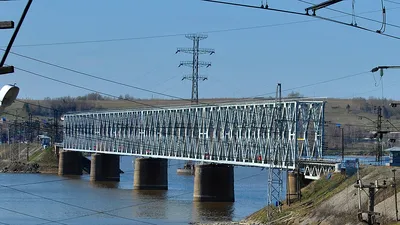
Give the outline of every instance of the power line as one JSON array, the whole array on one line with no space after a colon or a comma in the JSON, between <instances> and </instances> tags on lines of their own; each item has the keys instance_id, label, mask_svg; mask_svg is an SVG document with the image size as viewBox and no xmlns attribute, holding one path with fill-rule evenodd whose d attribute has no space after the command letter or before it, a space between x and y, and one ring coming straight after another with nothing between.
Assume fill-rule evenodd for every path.
<instances>
[{"instance_id":1,"label":"power line","mask_svg":"<svg viewBox=\"0 0 400 225\"><path fill-rule=\"evenodd\" d=\"M153 201L139 204L135 204L121 207L110 210L102 211L98 211L79 206L71 204L57 200L38 195L25 191L20 190L15 188L10 188L13 186L11 185L7 186L3 185L0 185L0 186L11 189L15 191L16 191L27 194L44 199L66 205L94 212L94 213L79 216L55 221L52 221L48 220L46 221L53 222L64 224L59 222L68 220L80 218L98 214L103 214L108 215L119 218L131 220L136 222L140 222L144 223L153 224L145 221L135 220L130 218L118 216L113 214L108 213L110 212L128 208L141 206L150 204L158 202L158 200ZM237 181L243 180L246 179L257 176L262 173L252 175L238 179ZM170 197L171 198L173 198L185 195L192 193L192 191L188 192L186 192L181 194ZM24 215L32 217L32 216L27 214L18 212L16 211L11 211L13 212ZM42 219L42 218L37 217L33 217L35 218ZM5 209L5 210L10 211L10 210ZM41 223L44 224L48 224L46 223Z\"/></svg>"},{"instance_id":2,"label":"power line","mask_svg":"<svg viewBox=\"0 0 400 225\"><path fill-rule=\"evenodd\" d=\"M49 221L45 223L55 223L60 224L67 225L67 224L59 222L60 221L55 221L44 218L39 217L25 213L14 210L8 209L9 208L0 207L1 210L2 208L2 210L14 213L21 215L22 215L33 218L47 221ZM1 184L0 186L2 186ZM4 222L3 224L5 224Z\"/></svg>"},{"instance_id":3,"label":"power line","mask_svg":"<svg viewBox=\"0 0 400 225\"><path fill-rule=\"evenodd\" d=\"M327 80L314 83L310 84L308 84L292 88L282 90L282 92L285 92L290 91L307 87L309 87L313 86L327 83L335 81L352 77L358 76L364 74L370 73L370 71L363 71L365 72L361 72L344 76ZM268 93L260 94L253 97L258 97L265 96L276 93L274 92L270 92Z\"/></svg>"},{"instance_id":4,"label":"power line","mask_svg":"<svg viewBox=\"0 0 400 225\"><path fill-rule=\"evenodd\" d=\"M31 74L36 76L44 78L50 80L60 83L70 86L85 90L98 93L100 94L114 98L118 98L118 96L117 96L94 90L94 89L87 88L83 86L78 85L67 82L53 78L37 73L27 70L20 68L15 67L15 69ZM129 99L123 99L127 101L128 101L141 105L153 108L165 109L162 107L156 106L141 102Z\"/></svg>"},{"instance_id":5,"label":"power line","mask_svg":"<svg viewBox=\"0 0 400 225\"><path fill-rule=\"evenodd\" d=\"M90 211L94 212L98 214L103 214L108 215L113 217L118 218L124 219L132 221L137 222L148 224L155 225L154 223L143 221L125 217L120 216L107 213L108 212L103 212L91 209L77 205L72 204L58 200L50 198L32 193L15 188L8 186L7 186L0 184L1 187L3 187L22 193L37 197L39 197L39 198L51 201L65 205L77 208L84 210ZM46 220L50 222L55 222L60 223L56 221L52 221Z\"/></svg>"},{"instance_id":6,"label":"power line","mask_svg":"<svg viewBox=\"0 0 400 225\"><path fill-rule=\"evenodd\" d=\"M366 31L385 36L391 38L395 39L400 40L400 37L380 32L377 32L371 29L365 28L366 27L357 26L343 22L326 17L323 17L315 15L311 15L294 11L285 10L273 8L263 8L258 6L241 4L229 2L212 0L199 0L202 1L214 3L228 5L243 7L250 8L265 10L278 12L282 13L298 15L303 16L316 18L334 23L351 27Z\"/></svg>"},{"instance_id":7,"label":"power line","mask_svg":"<svg viewBox=\"0 0 400 225\"><path fill-rule=\"evenodd\" d=\"M78 85L67 82L53 78L37 73L27 70L20 68L15 67L15 69L26 72L27 73L40 77L50 80L67 85L81 89L99 93L103 95L115 98L119 98L117 96L103 92L98 91ZM123 99L123 100L146 106L152 108L156 108L164 110L165 108L137 101L129 99ZM199 117L202 118L209 119L209 118L201 116ZM223 121L226 122L228 121Z\"/></svg>"},{"instance_id":8,"label":"power line","mask_svg":"<svg viewBox=\"0 0 400 225\"><path fill-rule=\"evenodd\" d=\"M15 52L11 52L9 53L23 58L24 58L44 64L51 66L68 71L82 75L100 80L119 85L139 90L159 95L174 98L176 99L190 101L190 100L159 92L143 88L137 86L131 85L113 80L101 77L91 74L80 71L70 68L56 64L52 63L42 60L28 56L24 55Z\"/></svg>"},{"instance_id":9,"label":"power line","mask_svg":"<svg viewBox=\"0 0 400 225\"><path fill-rule=\"evenodd\" d=\"M385 0L385 2L389 2L395 4L399 4L400 6L400 2L398 2L390 0Z\"/></svg>"},{"instance_id":10,"label":"power line","mask_svg":"<svg viewBox=\"0 0 400 225\"><path fill-rule=\"evenodd\" d=\"M159 92L154 91L147 89L131 85L121 82L101 77L91 74L80 71L56 64L52 63L32 57L24 55L14 52L9 53L14 55L34 61L51 66L62 69L79 74L93 78L111 83L127 87L143 91L169 97L180 100L187 101L191 101L191 100L176 96ZM363 72L344 76L323 81L315 83L300 86L293 88L282 90L284 92L297 89L313 86L339 80L356 76L371 72L371 71ZM276 92L270 92L266 93L248 97L249 98L253 98L273 94ZM214 104L199 102L199 104L209 106L217 106L217 104ZM237 102L237 100L230 101L226 101L220 102L218 104ZM89 91L100 93L100 92L93 90ZM114 95L110 97L116 98Z\"/></svg>"},{"instance_id":11,"label":"power line","mask_svg":"<svg viewBox=\"0 0 400 225\"><path fill-rule=\"evenodd\" d=\"M177 34L157 35L150 36L132 37L123 38L105 39L93 40L75 41L55 42L49 43L27 44L13 45L13 47L32 47L49 46L66 45L83 44L98 43L117 42L124 41L141 40L154 39L174 37L183 36L189 33L175 33ZM276 27L290 25L305 23L314 22L319 21L314 19L309 20L296 21L281 23L253 26L234 28L222 29L197 32L199 33L222 33L227 32L247 30L267 28L272 27ZM378 12L382 10L373 10L371 11L367 11L358 14L366 14ZM339 18L346 17L346 15L342 16L338 16L330 17L328 18ZM392 10L400 8L400 7L396 7L389 9L385 10Z\"/></svg>"}]
</instances>

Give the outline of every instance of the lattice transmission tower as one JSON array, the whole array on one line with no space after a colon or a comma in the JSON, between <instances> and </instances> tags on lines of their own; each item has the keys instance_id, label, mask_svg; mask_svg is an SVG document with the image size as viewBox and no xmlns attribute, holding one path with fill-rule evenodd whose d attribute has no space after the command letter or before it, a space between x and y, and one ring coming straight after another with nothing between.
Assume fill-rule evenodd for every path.
<instances>
[{"instance_id":1,"label":"lattice transmission tower","mask_svg":"<svg viewBox=\"0 0 400 225\"><path fill-rule=\"evenodd\" d=\"M285 133L286 131L283 125L284 112L283 107L281 96L281 85L282 84L278 83L276 91L275 108L274 112L277 116L278 120L274 121L274 135L276 141L274 145L278 157L276 159L272 159L270 163L271 166L268 171L268 206L272 206L275 205L280 213L281 209L281 200L283 189L283 168L286 163L282 162L283 157L282 156L283 148L287 147L284 143ZM271 210L268 210L268 219L270 219L272 214Z\"/></svg>"},{"instance_id":2,"label":"lattice transmission tower","mask_svg":"<svg viewBox=\"0 0 400 225\"><path fill-rule=\"evenodd\" d=\"M209 79L203 76L199 76L199 67L208 67L212 66L210 62L205 62L199 61L199 54L209 54L211 55L215 53L215 49L201 48L199 47L200 41L206 39L208 36L204 34L189 34L184 36L193 41L193 48L178 48L176 52L177 53L181 52L186 53L190 53L193 57L193 61L180 61L179 67L183 66L187 66L192 67L192 74L188 76L183 77L182 80L188 79L192 81L192 91L191 98L192 104L198 104L198 87L199 79L203 81Z\"/></svg>"}]
</instances>

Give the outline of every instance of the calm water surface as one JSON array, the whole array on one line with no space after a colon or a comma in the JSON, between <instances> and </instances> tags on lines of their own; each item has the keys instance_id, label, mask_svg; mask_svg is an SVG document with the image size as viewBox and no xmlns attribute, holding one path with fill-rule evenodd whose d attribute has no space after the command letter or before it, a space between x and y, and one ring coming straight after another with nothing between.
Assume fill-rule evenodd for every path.
<instances>
[{"instance_id":1,"label":"calm water surface","mask_svg":"<svg viewBox=\"0 0 400 225\"><path fill-rule=\"evenodd\" d=\"M121 181L117 183L90 183L88 175L72 178L60 177L56 175L34 174L0 174L0 224L187 224L191 222L206 221L239 220L265 206L267 202L267 171L259 168L243 167L235 167L235 195L236 201L232 203L197 203L192 201L194 176L184 176L176 174L176 169L183 166L183 161L169 160L169 191L139 191L133 190L133 172L132 157L123 156L121 160L121 169L126 172L121 175Z\"/></svg>"}]
</instances>

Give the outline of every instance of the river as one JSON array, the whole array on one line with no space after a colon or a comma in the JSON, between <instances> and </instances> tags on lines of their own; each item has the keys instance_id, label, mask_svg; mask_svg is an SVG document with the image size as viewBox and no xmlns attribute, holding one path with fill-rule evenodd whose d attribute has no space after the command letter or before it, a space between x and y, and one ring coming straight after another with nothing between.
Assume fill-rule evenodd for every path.
<instances>
[{"instance_id":1,"label":"river","mask_svg":"<svg viewBox=\"0 0 400 225\"><path fill-rule=\"evenodd\" d=\"M235 221L240 220L265 206L267 202L268 170L262 170L258 168L237 166L234 171L235 181L235 203L198 203L192 201L193 193L194 176L185 176L176 174L177 167L183 167L184 161L169 160L168 177L169 191L139 191L133 190L133 172L132 157L124 156L121 160L121 168L125 173L121 175L121 181L113 183L89 183L89 175L83 175L79 177L61 177L49 174L0 174L0 224L102 224L185 224L190 222ZM363 164L369 164L374 161L374 157L358 157ZM339 159L340 157L334 156L329 158ZM346 159L353 159L356 157L346 157ZM385 161L389 160L385 156Z\"/></svg>"},{"instance_id":2,"label":"river","mask_svg":"<svg viewBox=\"0 0 400 225\"><path fill-rule=\"evenodd\" d=\"M125 173L121 175L121 181L116 183L90 183L88 174L77 178L68 178L47 174L0 174L0 224L146 224L187 224L191 222L208 222L215 221L240 220L265 206L267 201L268 172L259 168L237 166L234 171L235 181L235 203L196 203L192 201L193 193L194 176L184 176L176 174L176 169L183 166L184 161L169 160L168 177L169 191L139 191L133 190L133 172L132 157L124 156L121 160L121 168Z\"/></svg>"}]
</instances>

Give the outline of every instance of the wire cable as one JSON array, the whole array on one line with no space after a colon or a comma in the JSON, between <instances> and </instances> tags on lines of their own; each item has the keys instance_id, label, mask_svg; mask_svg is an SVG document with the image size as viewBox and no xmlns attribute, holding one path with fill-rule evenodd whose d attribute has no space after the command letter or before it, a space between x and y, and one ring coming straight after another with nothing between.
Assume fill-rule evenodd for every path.
<instances>
[{"instance_id":1,"label":"wire cable","mask_svg":"<svg viewBox=\"0 0 400 225\"><path fill-rule=\"evenodd\" d=\"M159 200L155 200L153 201L137 204L133 204L116 208L112 209L113 210L108 210L97 213L92 213L90 214L73 217L61 220L58 220L58 222L63 222L69 220L81 218L91 216L102 213L109 213L115 211L121 210L129 208L139 207L141 206L159 202ZM236 182L243 180L248 179L252 177L258 176L263 173L259 173L251 175L245 177L239 178ZM193 193L193 191L189 191L191 192L187 192L179 194L169 197L170 198L174 198L182 196ZM47 224L47 223L48 222L40 224L40 225Z\"/></svg>"},{"instance_id":2,"label":"wire cable","mask_svg":"<svg viewBox=\"0 0 400 225\"><path fill-rule=\"evenodd\" d=\"M42 60L28 56L24 55L14 52L10 52L11 54L24 58L44 64L58 68L75 73L89 77L100 80L119 85L139 90L155 94L172 98L181 100L190 101L192 100L188 99L187 99L167 94L155 91L124 83L109 79L101 77L87 73L83 72L63 66L52 63ZM4 49L0 49L3 50L4 52Z\"/></svg>"},{"instance_id":3,"label":"wire cable","mask_svg":"<svg viewBox=\"0 0 400 225\"><path fill-rule=\"evenodd\" d=\"M110 97L115 98L119 98L118 96L109 94L103 92L97 91L93 89L87 88L83 86L78 85L67 82L53 78L37 73L27 70L17 67L13 67L16 69L33 75L44 78L50 80L60 83L70 86L74 87L88 91L94 92ZM148 107L162 109L166 109L164 108L159 106L155 106L150 104L145 103L129 99L123 99L127 101L128 101L141 105Z\"/></svg>"},{"instance_id":4,"label":"wire cable","mask_svg":"<svg viewBox=\"0 0 400 225\"><path fill-rule=\"evenodd\" d=\"M152 36L130 37L123 38L105 39L93 40L75 41L55 42L49 43L27 44L13 45L13 47L29 47L50 46L65 45L84 44L97 43L118 42L122 41L141 40L152 39L165 38L183 36L188 34L186 33L176 33L178 34L156 35ZM276 27L303 23L314 22L319 21L314 19L309 20L297 21L290 22L254 26L235 28L204 31L195 32L198 33L220 33L236 31L248 30L264 28L272 27ZM358 14L365 14L378 12L382 10L375 10L360 13ZM335 16L329 18L340 18L346 16ZM397 9L400 7L390 8L393 9Z\"/></svg>"},{"instance_id":5,"label":"wire cable","mask_svg":"<svg viewBox=\"0 0 400 225\"><path fill-rule=\"evenodd\" d=\"M9 52L11 54L41 63L72 72L93 78L111 83L131 88L147 92L164 96L169 97L180 100L191 102L191 99L187 99L180 97L158 92L143 88L131 85L121 82L105 78L100 77L95 75L83 72L63 66L62 66L42 60L32 57L13 52ZM319 82L298 87L287 89L282 90L282 92L286 92L292 90L308 87L335 81L360 75L365 73L369 73L370 71L366 72L363 72L332 79ZM220 106L217 104L223 104L237 102L237 100L227 101L219 102L216 104L209 103L199 102L199 105L212 106ZM246 98L253 98L273 94L276 92L269 92L271 93L266 93L248 97ZM98 93L98 91L93 91ZM149 106L148 104L145 106ZM137 101L134 102L137 103ZM114 97L116 96L111 96Z\"/></svg>"},{"instance_id":6,"label":"wire cable","mask_svg":"<svg viewBox=\"0 0 400 225\"><path fill-rule=\"evenodd\" d=\"M335 9L329 7L325 7L325 9L339 13L349 16L354 16L354 17L366 20L377 23L382 24L382 26L381 30L383 29L384 31L384 24L386 27L386 25L397 28L400 28L400 26L395 24L386 23L386 10L383 4L383 0L381 0L382 2L382 9L378 11L382 11L383 16L383 20L381 21L373 19L366 17L355 15L352 14L347 12ZM299 1L307 4L314 5L314 3L303 0L297 0ZM355 28L358 25L354 25ZM351 25L350 23L349 25Z\"/></svg>"},{"instance_id":7,"label":"wire cable","mask_svg":"<svg viewBox=\"0 0 400 225\"><path fill-rule=\"evenodd\" d=\"M365 72L361 72L344 76L327 80L314 83L304 85L292 88L282 90L282 92L292 91L298 89L314 86L331 82L339 80L348 78L370 73L370 71L363 71ZM261 94L254 96L255 97L267 96L274 93L276 92L271 92L267 93Z\"/></svg>"},{"instance_id":8,"label":"wire cable","mask_svg":"<svg viewBox=\"0 0 400 225\"><path fill-rule=\"evenodd\" d=\"M351 27L366 31L385 36L391 38L395 39L400 40L400 37L384 33L378 33L375 31L364 27L358 26L354 26L350 24L336 20L330 18L318 16L316 15L309 15L309 14L292 11L278 9L270 8L262 8L258 6L248 5L235 3L222 1L210 0L199 0L202 1L209 2L213 3L229 5L242 7L253 8L257 9L273 11L282 13L298 15L316 18L334 23Z\"/></svg>"},{"instance_id":9,"label":"wire cable","mask_svg":"<svg viewBox=\"0 0 400 225\"><path fill-rule=\"evenodd\" d=\"M77 205L50 198L25 191L15 188L8 186L7 186L0 184L1 187L7 188L15 191L33 196L50 201L65 205L73 207L80 209L94 212L97 214L103 214L111 216L116 218L125 219L131 221L138 222L146 224L156 225L156 224L149 222L129 218L115 215L104 212L91 209ZM58 223L62 221L51 221L47 220L47 221L52 222L56 222Z\"/></svg>"},{"instance_id":10,"label":"wire cable","mask_svg":"<svg viewBox=\"0 0 400 225\"><path fill-rule=\"evenodd\" d=\"M66 225L68 224L63 223L60 221L55 221L44 218L39 217L25 213L18 211L9 209L2 207L0 207L0 209L17 214L25 216L32 218L38 219L46 221L49 221L45 223L54 223Z\"/></svg>"},{"instance_id":11,"label":"wire cable","mask_svg":"<svg viewBox=\"0 0 400 225\"><path fill-rule=\"evenodd\" d=\"M398 2L391 0L386 0L384 1L389 2L395 4L399 4L400 6L400 2Z\"/></svg>"}]
</instances>

